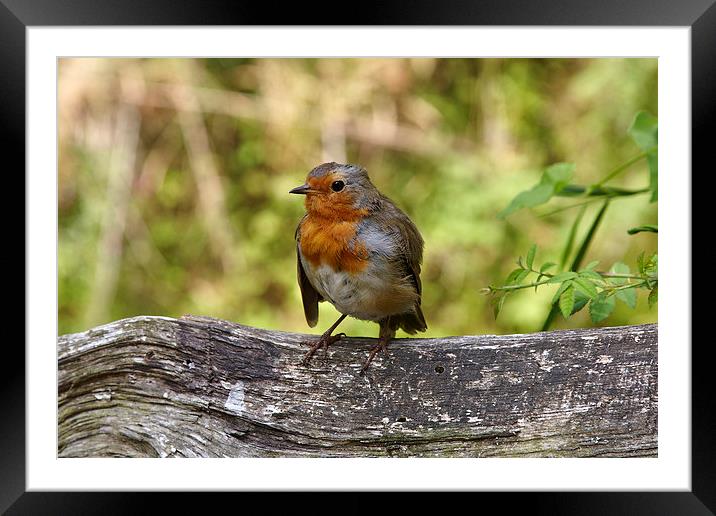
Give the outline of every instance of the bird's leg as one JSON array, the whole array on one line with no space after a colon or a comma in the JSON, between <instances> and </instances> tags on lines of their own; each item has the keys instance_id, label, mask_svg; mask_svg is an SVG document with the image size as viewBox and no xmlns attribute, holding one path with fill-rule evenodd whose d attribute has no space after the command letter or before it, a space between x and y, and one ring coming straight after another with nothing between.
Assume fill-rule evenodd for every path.
<instances>
[{"instance_id":1,"label":"bird's leg","mask_svg":"<svg viewBox=\"0 0 716 516\"><path fill-rule=\"evenodd\" d=\"M376 354L381 351L387 350L388 343L395 335L395 330L391 329L390 324L390 317L388 317L381 322L380 325L379 341L377 345L372 348L367 360L360 371L360 375L363 375L368 368Z\"/></svg>"},{"instance_id":2,"label":"bird's leg","mask_svg":"<svg viewBox=\"0 0 716 516\"><path fill-rule=\"evenodd\" d=\"M334 336L330 335L345 318L347 314L343 314L331 327L330 326L319 339L313 343L301 362L302 365L307 366L315 352L322 347L327 351L328 346L339 340L341 337L345 336L345 333L340 333Z\"/></svg>"}]
</instances>

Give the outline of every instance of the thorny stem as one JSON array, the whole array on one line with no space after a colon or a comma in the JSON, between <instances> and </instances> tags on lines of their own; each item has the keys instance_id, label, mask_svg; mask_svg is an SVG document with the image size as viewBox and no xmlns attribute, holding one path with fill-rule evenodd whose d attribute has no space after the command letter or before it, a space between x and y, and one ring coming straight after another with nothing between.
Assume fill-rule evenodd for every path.
<instances>
[{"instance_id":1,"label":"thorny stem","mask_svg":"<svg viewBox=\"0 0 716 516\"><path fill-rule=\"evenodd\" d=\"M516 290L526 288L533 287L549 283L550 279L546 279L548 280L543 280L538 282L534 282L529 284L519 285L510 285L499 287L492 287L494 286L487 287L491 291L497 291Z\"/></svg>"},{"instance_id":2,"label":"thorny stem","mask_svg":"<svg viewBox=\"0 0 716 516\"><path fill-rule=\"evenodd\" d=\"M606 278L616 278L631 279L644 280L648 278L648 276L644 276L625 274L610 273L606 272L595 271L600 275Z\"/></svg>"},{"instance_id":3,"label":"thorny stem","mask_svg":"<svg viewBox=\"0 0 716 516\"><path fill-rule=\"evenodd\" d=\"M643 280L650 279L649 276L646 276L627 274L612 273L608 272L594 271L601 276L607 278L628 279ZM530 267L523 267L524 269L537 274L550 278L554 277L555 274L545 272L541 272Z\"/></svg>"},{"instance_id":4,"label":"thorny stem","mask_svg":"<svg viewBox=\"0 0 716 516\"><path fill-rule=\"evenodd\" d=\"M632 288L636 288L645 287L650 289L652 287L649 280L646 279L640 283L628 284L617 286L606 286L602 287L604 291L608 291L610 295L611 294L621 290L626 290Z\"/></svg>"},{"instance_id":5,"label":"thorny stem","mask_svg":"<svg viewBox=\"0 0 716 516\"><path fill-rule=\"evenodd\" d=\"M641 280L641 283L628 283L624 285L608 285L610 284L599 285L600 289L614 292L621 290L646 286L650 288L650 283L659 281L657 279L644 276L629 275L623 274L597 273L608 278L617 278ZM488 292L518 290L528 288L532 288L549 283L551 279L555 275L540 272L530 268L528 270L548 277L548 279L530 283L529 284L509 285L498 287L488 286Z\"/></svg>"}]
</instances>

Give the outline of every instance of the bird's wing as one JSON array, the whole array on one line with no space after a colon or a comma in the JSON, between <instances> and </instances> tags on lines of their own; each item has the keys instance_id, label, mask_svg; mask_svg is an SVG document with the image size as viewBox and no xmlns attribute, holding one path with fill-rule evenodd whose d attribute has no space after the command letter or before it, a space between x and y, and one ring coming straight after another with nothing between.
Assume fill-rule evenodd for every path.
<instances>
[{"instance_id":1,"label":"bird's wing","mask_svg":"<svg viewBox=\"0 0 716 516\"><path fill-rule=\"evenodd\" d=\"M409 218L403 213L399 211L399 215L394 219L395 225L400 232L402 253L400 253L407 273L411 276L418 294L422 294L422 286L420 277L423 247L423 240L417 228Z\"/></svg>"},{"instance_id":2,"label":"bird's wing","mask_svg":"<svg viewBox=\"0 0 716 516\"><path fill-rule=\"evenodd\" d=\"M295 236L296 242L297 268L297 277L301 293L305 317L307 322L310 327L315 327L318 321L318 302L323 299L310 282L303 267L300 252L300 228L305 216L299 224L296 230Z\"/></svg>"},{"instance_id":3,"label":"bird's wing","mask_svg":"<svg viewBox=\"0 0 716 516\"><path fill-rule=\"evenodd\" d=\"M401 315L400 326L407 332L412 334L418 331L426 331L427 325L421 307L421 301L422 285L420 277L423 247L424 242L417 228L407 215L406 215L396 207L397 214L393 216L393 222L395 227L399 230L401 243L401 250L400 254L403 268L412 281L418 295L414 309L414 313Z\"/></svg>"}]
</instances>

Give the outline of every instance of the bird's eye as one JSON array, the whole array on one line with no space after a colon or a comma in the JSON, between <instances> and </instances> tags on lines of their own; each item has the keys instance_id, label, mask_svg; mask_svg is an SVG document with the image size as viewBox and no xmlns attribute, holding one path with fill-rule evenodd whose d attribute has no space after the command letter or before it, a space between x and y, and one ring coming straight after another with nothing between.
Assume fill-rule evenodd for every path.
<instances>
[{"instance_id":1,"label":"bird's eye","mask_svg":"<svg viewBox=\"0 0 716 516\"><path fill-rule=\"evenodd\" d=\"M337 180L339 181L334 181L331 185L331 189L335 192L339 192L344 188L345 184L343 181Z\"/></svg>"}]
</instances>

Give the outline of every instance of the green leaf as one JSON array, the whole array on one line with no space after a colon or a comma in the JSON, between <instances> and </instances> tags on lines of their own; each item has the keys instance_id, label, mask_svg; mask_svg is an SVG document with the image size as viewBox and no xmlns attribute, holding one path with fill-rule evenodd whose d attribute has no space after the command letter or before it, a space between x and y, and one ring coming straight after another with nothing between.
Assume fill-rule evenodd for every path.
<instances>
[{"instance_id":1,"label":"green leaf","mask_svg":"<svg viewBox=\"0 0 716 516\"><path fill-rule=\"evenodd\" d=\"M594 281L604 282L604 278L598 273L594 271L590 270L583 270L579 272L579 276Z\"/></svg>"},{"instance_id":2,"label":"green leaf","mask_svg":"<svg viewBox=\"0 0 716 516\"><path fill-rule=\"evenodd\" d=\"M531 188L518 194L505 209L498 214L498 218L505 218L512 213L520 209L537 206L546 203L556 193L566 186L574 171L575 165L567 163L557 163L546 168L543 173L539 183Z\"/></svg>"},{"instance_id":3,"label":"green leaf","mask_svg":"<svg viewBox=\"0 0 716 516\"><path fill-rule=\"evenodd\" d=\"M574 279L574 284L579 290L590 298L594 298L599 294L594 284L589 280L582 277L577 277L579 278Z\"/></svg>"},{"instance_id":4,"label":"green leaf","mask_svg":"<svg viewBox=\"0 0 716 516\"><path fill-rule=\"evenodd\" d=\"M511 272L507 277L505 281L505 286L509 286L518 284L520 280L517 279L524 270L520 268L519 268L512 271Z\"/></svg>"},{"instance_id":5,"label":"green leaf","mask_svg":"<svg viewBox=\"0 0 716 516\"><path fill-rule=\"evenodd\" d=\"M590 300L590 297L587 296L580 291L575 289L575 302L574 307L572 310L572 314L579 312Z\"/></svg>"},{"instance_id":6,"label":"green leaf","mask_svg":"<svg viewBox=\"0 0 716 516\"><path fill-rule=\"evenodd\" d=\"M640 275L645 275L644 264L644 257L645 253L646 252L642 251L637 258L637 268L639 272Z\"/></svg>"},{"instance_id":7,"label":"green leaf","mask_svg":"<svg viewBox=\"0 0 716 516\"><path fill-rule=\"evenodd\" d=\"M561 190L568 184L572 177L576 165L572 163L556 163L546 168L543 176L542 181L548 182L554 186L555 192L559 192Z\"/></svg>"},{"instance_id":8,"label":"green leaf","mask_svg":"<svg viewBox=\"0 0 716 516\"><path fill-rule=\"evenodd\" d=\"M630 269L628 265L623 263L624 262L615 262L610 270L610 272L618 274L630 274Z\"/></svg>"},{"instance_id":9,"label":"green leaf","mask_svg":"<svg viewBox=\"0 0 716 516\"><path fill-rule=\"evenodd\" d=\"M579 248L575 256L569 269L573 271L578 270L597 229L602 219L609 204L609 199L606 198L600 210L592 223ZM557 309L553 302L550 311L541 328L541 332L548 330L556 315ZM568 255L565 249L565 254L563 254L563 260L565 260ZM584 206L578 218L584 213ZM572 230L576 227L576 220ZM569 238L573 238L572 234Z\"/></svg>"},{"instance_id":10,"label":"green leaf","mask_svg":"<svg viewBox=\"0 0 716 516\"><path fill-rule=\"evenodd\" d=\"M658 233L658 229L657 225L656 225L646 224L648 225L644 225L632 228L627 231L630 235L636 234L642 232L647 232Z\"/></svg>"},{"instance_id":11,"label":"green leaf","mask_svg":"<svg viewBox=\"0 0 716 516\"><path fill-rule=\"evenodd\" d=\"M599 261L592 261L587 264L584 269L587 270L593 270L599 263Z\"/></svg>"},{"instance_id":12,"label":"green leaf","mask_svg":"<svg viewBox=\"0 0 716 516\"><path fill-rule=\"evenodd\" d=\"M640 111L636 115L631 125L628 130L628 133L633 139L639 148L645 151L649 150L658 145L658 119L649 113L644 111Z\"/></svg>"},{"instance_id":13,"label":"green leaf","mask_svg":"<svg viewBox=\"0 0 716 516\"><path fill-rule=\"evenodd\" d=\"M644 265L644 270L645 274L650 275L657 275L658 267L658 255L654 253Z\"/></svg>"},{"instance_id":14,"label":"green leaf","mask_svg":"<svg viewBox=\"0 0 716 516\"><path fill-rule=\"evenodd\" d=\"M655 304L657 303L658 299L658 287L654 287L650 292L649 296L648 297L648 303L650 308Z\"/></svg>"},{"instance_id":15,"label":"green leaf","mask_svg":"<svg viewBox=\"0 0 716 516\"><path fill-rule=\"evenodd\" d=\"M515 280L515 284L519 284L529 275L531 271L527 269L523 269L517 276Z\"/></svg>"},{"instance_id":16,"label":"green leaf","mask_svg":"<svg viewBox=\"0 0 716 516\"><path fill-rule=\"evenodd\" d=\"M564 291L571 286L571 281L567 281L563 283L562 283L558 289L555 293L551 302L551 305L555 305Z\"/></svg>"},{"instance_id":17,"label":"green leaf","mask_svg":"<svg viewBox=\"0 0 716 516\"><path fill-rule=\"evenodd\" d=\"M617 262L611 267L610 271L611 273L618 274L626 275L630 274L630 270L629 266L621 262ZM608 278L609 282L614 285L623 285L627 283L627 278Z\"/></svg>"},{"instance_id":18,"label":"green leaf","mask_svg":"<svg viewBox=\"0 0 716 516\"><path fill-rule=\"evenodd\" d=\"M570 285L569 287L565 289L559 299L559 307L564 317L567 318L571 315L574 307L575 301L575 291L574 286Z\"/></svg>"},{"instance_id":19,"label":"green leaf","mask_svg":"<svg viewBox=\"0 0 716 516\"><path fill-rule=\"evenodd\" d=\"M563 272L556 275L549 279L548 283L560 283L566 281L571 280L578 277L577 273L569 271Z\"/></svg>"},{"instance_id":20,"label":"green leaf","mask_svg":"<svg viewBox=\"0 0 716 516\"><path fill-rule=\"evenodd\" d=\"M496 320L504 304L507 294L503 294L498 296L497 296L492 299L493 311L494 317Z\"/></svg>"},{"instance_id":21,"label":"green leaf","mask_svg":"<svg viewBox=\"0 0 716 516\"><path fill-rule=\"evenodd\" d=\"M550 184L539 184L534 187L517 195L511 202L509 206L498 214L498 218L505 218L512 213L520 209L537 206L546 203L554 195L554 186Z\"/></svg>"},{"instance_id":22,"label":"green leaf","mask_svg":"<svg viewBox=\"0 0 716 516\"><path fill-rule=\"evenodd\" d=\"M598 323L608 317L614 309L616 302L614 296L607 296L606 293L600 293L597 297L592 300L589 306L589 310L591 318L594 323Z\"/></svg>"},{"instance_id":23,"label":"green leaf","mask_svg":"<svg viewBox=\"0 0 716 516\"><path fill-rule=\"evenodd\" d=\"M526 261L526 265L528 269L532 268L533 263L537 248L536 244L533 244L530 248L527 255Z\"/></svg>"},{"instance_id":24,"label":"green leaf","mask_svg":"<svg viewBox=\"0 0 716 516\"><path fill-rule=\"evenodd\" d=\"M651 196L650 202L655 202L658 198L658 119L649 113L643 111L637 113L628 131L628 133L633 139L639 148L647 153L647 162L649 170L649 177Z\"/></svg>"},{"instance_id":25,"label":"green leaf","mask_svg":"<svg viewBox=\"0 0 716 516\"><path fill-rule=\"evenodd\" d=\"M540 268L540 273L543 273L552 268L556 266L556 263L552 262L545 262Z\"/></svg>"},{"instance_id":26,"label":"green leaf","mask_svg":"<svg viewBox=\"0 0 716 516\"><path fill-rule=\"evenodd\" d=\"M616 291L616 297L623 302L633 309L636 308L637 296L636 289L634 287Z\"/></svg>"}]
</instances>

